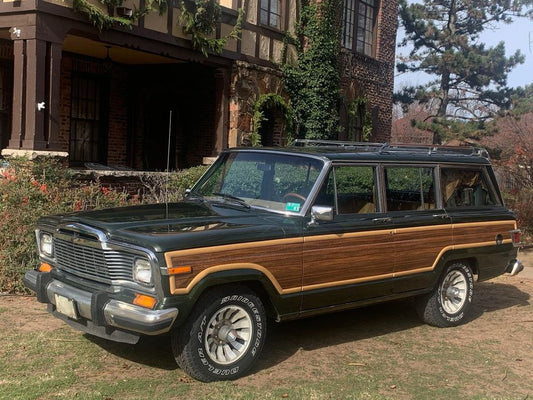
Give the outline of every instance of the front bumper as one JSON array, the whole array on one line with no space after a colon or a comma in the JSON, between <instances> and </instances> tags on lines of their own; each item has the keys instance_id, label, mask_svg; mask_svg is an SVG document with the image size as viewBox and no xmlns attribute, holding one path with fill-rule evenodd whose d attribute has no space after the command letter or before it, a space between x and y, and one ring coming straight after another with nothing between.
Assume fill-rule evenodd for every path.
<instances>
[{"instance_id":1,"label":"front bumper","mask_svg":"<svg viewBox=\"0 0 533 400\"><path fill-rule=\"evenodd\" d=\"M141 335L158 335L169 331L178 314L178 308L171 308L160 310L152 310L111 298L104 292L91 293L61 282L51 277L50 273L41 272L34 270L29 270L24 277L24 285L37 293L37 301L48 304L48 311L77 329L93 335L116 341L130 343L136 343ZM63 312L58 311L58 300L68 306L60 306ZM66 308L70 312L65 312Z\"/></svg>"}]
</instances>

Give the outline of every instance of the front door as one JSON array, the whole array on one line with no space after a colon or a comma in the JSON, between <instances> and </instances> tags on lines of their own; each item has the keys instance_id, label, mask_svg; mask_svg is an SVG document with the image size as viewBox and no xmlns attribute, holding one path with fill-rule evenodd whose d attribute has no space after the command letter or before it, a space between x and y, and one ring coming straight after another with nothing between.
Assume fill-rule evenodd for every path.
<instances>
[{"instance_id":1,"label":"front door","mask_svg":"<svg viewBox=\"0 0 533 400\"><path fill-rule=\"evenodd\" d=\"M333 207L335 212L334 220L308 226L304 237L303 256L304 269L302 286L303 294L303 311L315 309L327 306L347 304L359 300L385 296L391 293L394 268L394 257L393 228L391 220L380 208L377 186L377 167L373 165L340 165L333 168L313 204Z\"/></svg>"}]
</instances>

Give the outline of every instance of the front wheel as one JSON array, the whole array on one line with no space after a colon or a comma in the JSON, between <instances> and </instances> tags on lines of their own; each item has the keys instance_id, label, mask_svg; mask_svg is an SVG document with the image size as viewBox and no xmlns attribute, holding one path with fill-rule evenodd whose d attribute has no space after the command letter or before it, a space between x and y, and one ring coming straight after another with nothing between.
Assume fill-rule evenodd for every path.
<instances>
[{"instance_id":1,"label":"front wheel","mask_svg":"<svg viewBox=\"0 0 533 400\"><path fill-rule=\"evenodd\" d=\"M463 322L472 302L474 283L474 278L471 270L469 266L461 262L457 262L448 266L441 277L436 288L430 293L417 299L416 305L418 314L424 322L437 327L443 327L456 326Z\"/></svg>"},{"instance_id":2,"label":"front wheel","mask_svg":"<svg viewBox=\"0 0 533 400\"><path fill-rule=\"evenodd\" d=\"M251 366L261 351L265 340L266 330L266 317L263 305L260 299L246 288L232 287L212 290L200 299L189 317L187 322L172 333L172 347L174 356L179 366L192 377L204 382L235 379L243 375Z\"/></svg>"}]
</instances>

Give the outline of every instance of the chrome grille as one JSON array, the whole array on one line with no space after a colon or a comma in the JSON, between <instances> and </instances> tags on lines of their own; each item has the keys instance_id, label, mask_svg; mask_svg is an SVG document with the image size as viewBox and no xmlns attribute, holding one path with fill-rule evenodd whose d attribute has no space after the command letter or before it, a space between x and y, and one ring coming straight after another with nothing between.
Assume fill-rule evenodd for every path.
<instances>
[{"instance_id":1,"label":"chrome grille","mask_svg":"<svg viewBox=\"0 0 533 400\"><path fill-rule=\"evenodd\" d=\"M133 254L115 250L106 250L78 243L73 243L67 240L62 239L55 237L54 243L55 254L58 268L76 276L107 284L111 284L112 281L119 280L133 281L132 274L132 268L133 262L136 256Z\"/></svg>"}]
</instances>

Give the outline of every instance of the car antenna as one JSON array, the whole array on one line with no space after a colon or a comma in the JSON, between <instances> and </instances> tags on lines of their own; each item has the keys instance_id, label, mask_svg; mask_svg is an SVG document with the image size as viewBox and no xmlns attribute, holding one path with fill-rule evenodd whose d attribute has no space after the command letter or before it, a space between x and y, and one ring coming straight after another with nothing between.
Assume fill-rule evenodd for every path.
<instances>
[{"instance_id":1,"label":"car antenna","mask_svg":"<svg viewBox=\"0 0 533 400\"><path fill-rule=\"evenodd\" d=\"M165 216L168 221L169 218L169 209L168 192L169 186L170 170L170 152L171 140L172 118L172 109L170 109L169 112L168 136L167 151L167 163L166 168L165 191Z\"/></svg>"}]
</instances>

